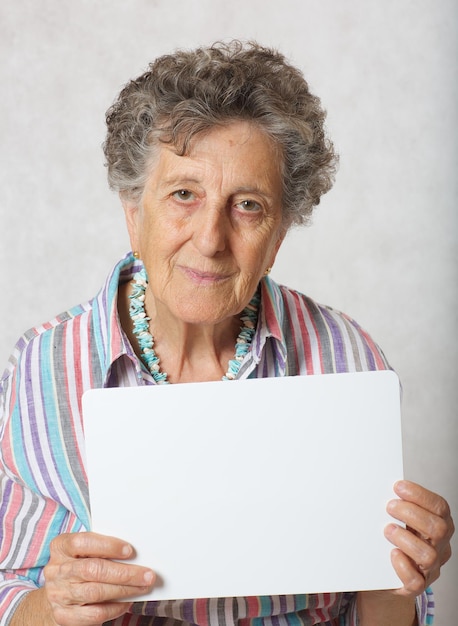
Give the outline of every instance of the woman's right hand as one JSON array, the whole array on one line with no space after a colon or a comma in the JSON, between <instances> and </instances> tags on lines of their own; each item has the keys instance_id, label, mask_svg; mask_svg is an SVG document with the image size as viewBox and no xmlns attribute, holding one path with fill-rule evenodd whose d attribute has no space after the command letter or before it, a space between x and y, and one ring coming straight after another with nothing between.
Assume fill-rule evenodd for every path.
<instances>
[{"instance_id":1,"label":"woman's right hand","mask_svg":"<svg viewBox=\"0 0 458 626\"><path fill-rule=\"evenodd\" d=\"M116 538L88 532L58 535L52 542L50 559L44 570L45 583L43 591L50 608L53 620L58 626L99 626L105 622L116 618L126 613L132 603L123 601L130 597L147 593L154 584L155 574L151 569L132 564L116 562L111 559L128 559L133 557L135 551L128 543Z\"/></svg>"}]
</instances>

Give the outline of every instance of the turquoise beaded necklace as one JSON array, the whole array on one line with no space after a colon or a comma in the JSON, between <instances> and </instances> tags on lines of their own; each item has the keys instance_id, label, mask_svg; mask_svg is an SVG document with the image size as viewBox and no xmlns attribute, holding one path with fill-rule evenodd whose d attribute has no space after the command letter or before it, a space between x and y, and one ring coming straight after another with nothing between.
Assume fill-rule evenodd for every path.
<instances>
[{"instance_id":1,"label":"turquoise beaded necklace","mask_svg":"<svg viewBox=\"0 0 458 626\"><path fill-rule=\"evenodd\" d=\"M146 270L143 268L133 276L132 291L129 296L130 302L129 312L133 323L133 333L137 339L143 361L158 384L169 384L166 372L162 372L159 365L160 361L154 349L154 339L149 330L149 323L150 319L145 313L145 293L148 282ZM222 380L231 380L235 379L245 356L248 352L255 333L260 297L257 291L241 314L240 318L243 324L236 341L234 358L228 361L228 369Z\"/></svg>"}]
</instances>

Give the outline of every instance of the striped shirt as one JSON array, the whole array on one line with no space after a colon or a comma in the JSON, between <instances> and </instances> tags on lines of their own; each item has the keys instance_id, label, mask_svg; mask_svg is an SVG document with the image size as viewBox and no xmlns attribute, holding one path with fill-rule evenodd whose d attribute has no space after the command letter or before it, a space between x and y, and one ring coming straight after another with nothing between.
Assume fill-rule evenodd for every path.
<instances>
[{"instance_id":1,"label":"striped shirt","mask_svg":"<svg viewBox=\"0 0 458 626\"><path fill-rule=\"evenodd\" d=\"M140 265L130 253L117 264L99 293L93 300L75 307L47 323L28 331L17 343L1 381L0 392L0 532L0 625L7 625L16 607L27 592L44 584L43 569L48 560L50 541L60 533L90 530L90 519L81 408L82 393L89 388L148 385L156 384L137 357L121 327L117 310L118 284L130 280ZM269 377L376 370L389 368L383 354L368 335L351 319L265 277L261 282L261 302L257 327L251 349L241 365L237 378ZM130 613L109 623L115 626L232 626L309 626L314 624L357 626L355 593L324 593L307 595L142 602L134 603ZM430 591L418 597L417 606L420 625L432 623L434 608L432 595Z\"/></svg>"}]
</instances>

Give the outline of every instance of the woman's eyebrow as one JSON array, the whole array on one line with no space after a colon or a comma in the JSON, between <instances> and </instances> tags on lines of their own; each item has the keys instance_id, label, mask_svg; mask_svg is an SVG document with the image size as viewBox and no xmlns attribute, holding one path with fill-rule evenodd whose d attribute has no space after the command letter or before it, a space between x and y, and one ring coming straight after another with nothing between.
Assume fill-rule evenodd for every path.
<instances>
[{"instance_id":1,"label":"woman's eyebrow","mask_svg":"<svg viewBox=\"0 0 458 626\"><path fill-rule=\"evenodd\" d=\"M268 199L274 199L272 193L265 189L257 185L251 186L242 186L235 189L232 195L239 194L257 194L262 196Z\"/></svg>"},{"instance_id":2,"label":"woman's eyebrow","mask_svg":"<svg viewBox=\"0 0 458 626\"><path fill-rule=\"evenodd\" d=\"M201 185L202 181L194 176L184 174L184 175L165 177L161 178L159 185L162 186L173 186L177 185L178 186L187 184L192 183Z\"/></svg>"}]
</instances>

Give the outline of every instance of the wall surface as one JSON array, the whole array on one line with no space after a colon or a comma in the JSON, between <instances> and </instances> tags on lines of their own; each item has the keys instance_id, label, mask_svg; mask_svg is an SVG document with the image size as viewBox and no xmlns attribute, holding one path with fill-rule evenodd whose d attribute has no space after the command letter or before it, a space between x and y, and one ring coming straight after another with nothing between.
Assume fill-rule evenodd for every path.
<instances>
[{"instance_id":1,"label":"wall surface","mask_svg":"<svg viewBox=\"0 0 458 626\"><path fill-rule=\"evenodd\" d=\"M402 379L406 475L447 496L458 518L457 338L457 147L456 134L458 103L456 67L458 10L454 0L346 0L283 0L279 2L224 0L97 0L2 0L0 7L0 213L0 321L0 361L5 362L17 337L26 329L95 294L111 264L129 247L118 200L107 189L101 149L104 133L104 112L123 83L145 69L148 61L177 47L189 47L223 38L253 39L278 47L301 68L328 111L328 127L342 159L335 188L323 199L311 228L295 231L286 239L272 276L354 316L380 343ZM456 624L455 596L458 585L457 557L445 567L437 585L437 626Z\"/></svg>"}]
</instances>

